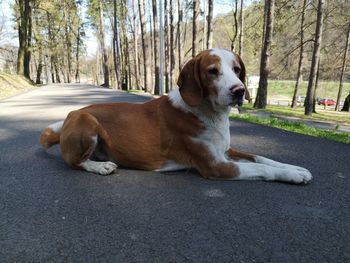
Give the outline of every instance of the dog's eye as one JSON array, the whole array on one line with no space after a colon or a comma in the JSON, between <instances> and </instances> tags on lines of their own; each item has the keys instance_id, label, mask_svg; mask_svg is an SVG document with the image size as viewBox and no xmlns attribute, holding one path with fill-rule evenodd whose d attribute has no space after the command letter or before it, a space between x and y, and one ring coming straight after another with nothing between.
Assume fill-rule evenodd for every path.
<instances>
[{"instance_id":1,"label":"dog's eye","mask_svg":"<svg viewBox=\"0 0 350 263\"><path fill-rule=\"evenodd\" d=\"M212 68L208 70L208 73L212 75L218 75L218 73L219 73L217 68Z\"/></svg>"},{"instance_id":2,"label":"dog's eye","mask_svg":"<svg viewBox=\"0 0 350 263\"><path fill-rule=\"evenodd\" d=\"M233 69L236 74L239 74L241 70L240 67L237 66L236 65Z\"/></svg>"}]
</instances>

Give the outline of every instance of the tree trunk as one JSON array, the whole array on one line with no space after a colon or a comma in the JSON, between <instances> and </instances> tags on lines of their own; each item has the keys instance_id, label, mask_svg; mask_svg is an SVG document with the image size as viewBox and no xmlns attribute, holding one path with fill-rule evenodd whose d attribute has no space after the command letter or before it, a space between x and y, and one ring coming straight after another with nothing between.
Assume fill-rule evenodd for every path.
<instances>
[{"instance_id":1,"label":"tree trunk","mask_svg":"<svg viewBox=\"0 0 350 263\"><path fill-rule=\"evenodd\" d=\"M129 44L127 29L128 22L127 5L126 0L122 0L124 1L121 1L122 6L121 7L121 24L120 22L121 29L120 46L121 56L120 54L121 62L121 70L122 90L128 90L130 86L130 81L129 74L130 70L129 57L129 49L128 42Z\"/></svg>"},{"instance_id":2,"label":"tree trunk","mask_svg":"<svg viewBox=\"0 0 350 263\"><path fill-rule=\"evenodd\" d=\"M348 111L349 113L350 109L350 92L347 97L345 99L344 104L341 110L342 111Z\"/></svg>"},{"instance_id":3,"label":"tree trunk","mask_svg":"<svg viewBox=\"0 0 350 263\"><path fill-rule=\"evenodd\" d=\"M68 11L69 13L69 6L68 8L66 4L63 0L64 8L64 24L65 44L65 49L67 65L66 69L67 81L69 84L71 81L71 76L72 68L71 63L72 65L71 58L71 47L72 47L70 35L70 25L69 16Z\"/></svg>"},{"instance_id":4,"label":"tree trunk","mask_svg":"<svg viewBox=\"0 0 350 263\"><path fill-rule=\"evenodd\" d=\"M50 65L51 79L52 83L55 83L55 72L54 61L54 57L52 54L50 57Z\"/></svg>"},{"instance_id":5,"label":"tree trunk","mask_svg":"<svg viewBox=\"0 0 350 263\"><path fill-rule=\"evenodd\" d=\"M80 24L78 28L78 30L76 38L76 66L75 81L76 83L80 83L80 63L79 59L80 53L80 46L81 44L80 33L82 25L83 24ZM81 23L80 21L78 22Z\"/></svg>"},{"instance_id":6,"label":"tree trunk","mask_svg":"<svg viewBox=\"0 0 350 263\"><path fill-rule=\"evenodd\" d=\"M54 65L56 76L56 81L57 83L61 83L60 72L59 74L60 69L57 61L57 57L55 55L54 60Z\"/></svg>"},{"instance_id":7,"label":"tree trunk","mask_svg":"<svg viewBox=\"0 0 350 263\"><path fill-rule=\"evenodd\" d=\"M305 102L305 115L312 115L313 109L314 109L315 89L315 84L318 64L319 62L320 53L322 38L323 24L323 20L325 11L325 7L326 1L324 0L319 0L318 3L317 21L316 26L315 42L314 46L310 72L306 98Z\"/></svg>"},{"instance_id":8,"label":"tree trunk","mask_svg":"<svg viewBox=\"0 0 350 263\"><path fill-rule=\"evenodd\" d=\"M152 0L153 18L153 26L154 46L154 66L155 72L154 76L155 78L154 93L155 95L159 95L160 90L159 83L159 69L160 71L159 64L159 48L158 50L159 44L159 32L158 21L157 4L157 0Z\"/></svg>"},{"instance_id":9,"label":"tree trunk","mask_svg":"<svg viewBox=\"0 0 350 263\"><path fill-rule=\"evenodd\" d=\"M169 15L168 4L168 0L164 0L164 42L165 60L164 58L165 66L165 92L168 93L170 89L169 88L169 75L170 57L170 50L169 27L169 23L168 19Z\"/></svg>"},{"instance_id":10,"label":"tree trunk","mask_svg":"<svg viewBox=\"0 0 350 263\"><path fill-rule=\"evenodd\" d=\"M25 4L27 5L26 9L28 10L28 24L27 43L27 47L25 52L24 61L24 75L27 79L31 79L30 76L30 70L31 52L32 26L32 9L31 4L33 5L35 1L32 1L30 5L30 3Z\"/></svg>"},{"instance_id":11,"label":"tree trunk","mask_svg":"<svg viewBox=\"0 0 350 263\"><path fill-rule=\"evenodd\" d=\"M118 22L117 13L117 1L113 0L113 48L113 59L114 67L116 82L116 88L119 89L121 88L121 74L120 61L119 34L118 25L117 20Z\"/></svg>"},{"instance_id":12,"label":"tree trunk","mask_svg":"<svg viewBox=\"0 0 350 263\"><path fill-rule=\"evenodd\" d=\"M194 57L197 55L198 49L198 42L197 38L198 32L198 23L199 7L199 0L193 0L193 13L192 32L192 57Z\"/></svg>"},{"instance_id":13,"label":"tree trunk","mask_svg":"<svg viewBox=\"0 0 350 263\"><path fill-rule=\"evenodd\" d=\"M19 13L18 26L19 46L18 50L17 69L17 74L22 75L28 79L30 79L30 64L31 54L30 49L31 41L32 25L30 0L19 0L18 3Z\"/></svg>"},{"instance_id":14,"label":"tree trunk","mask_svg":"<svg viewBox=\"0 0 350 263\"><path fill-rule=\"evenodd\" d=\"M213 32L213 27L212 23L213 15L213 0L208 0L208 9L207 26L207 39L206 48L208 49L212 48Z\"/></svg>"},{"instance_id":15,"label":"tree trunk","mask_svg":"<svg viewBox=\"0 0 350 263\"><path fill-rule=\"evenodd\" d=\"M144 83L144 88L145 92L148 92L149 86L148 66L148 57L147 50L148 50L146 42L146 25L144 12L145 12L144 4L144 0L138 0L139 6L139 14L141 25L141 33L142 45L143 55Z\"/></svg>"},{"instance_id":16,"label":"tree trunk","mask_svg":"<svg viewBox=\"0 0 350 263\"><path fill-rule=\"evenodd\" d=\"M177 39L178 57L178 64L179 72L181 71L183 64L184 53L182 47L182 38L181 38L183 15L182 0L178 0L178 14L177 33Z\"/></svg>"},{"instance_id":17,"label":"tree trunk","mask_svg":"<svg viewBox=\"0 0 350 263\"><path fill-rule=\"evenodd\" d=\"M235 8L236 9L232 10L234 21L233 29L234 33L233 37L231 39L230 37L231 43L231 51L235 51L235 44L238 33L238 23L237 16L238 4L238 0L235 0Z\"/></svg>"},{"instance_id":18,"label":"tree trunk","mask_svg":"<svg viewBox=\"0 0 350 263\"><path fill-rule=\"evenodd\" d=\"M264 42L261 55L260 70L260 74L259 85L256 99L254 104L254 108L266 108L267 100L267 88L268 84L269 66L270 47L271 47L272 36L274 17L274 7L275 3L274 0L266 0L265 4L266 16L266 26L264 32L265 32L264 37Z\"/></svg>"},{"instance_id":19,"label":"tree trunk","mask_svg":"<svg viewBox=\"0 0 350 263\"><path fill-rule=\"evenodd\" d=\"M150 92L153 93L154 93L154 56L154 35L152 21L152 15L150 15L148 20L149 22L149 29L150 35L149 40L150 50L149 54L150 56L150 76Z\"/></svg>"},{"instance_id":20,"label":"tree trunk","mask_svg":"<svg viewBox=\"0 0 350 263\"><path fill-rule=\"evenodd\" d=\"M173 16L174 9L174 5L173 0L170 0L170 7L169 5L170 10L169 14L170 14L170 54L170 90L174 89L173 88L173 83L175 82L174 78L175 62L175 49L174 34L175 30L174 21L174 14Z\"/></svg>"},{"instance_id":21,"label":"tree trunk","mask_svg":"<svg viewBox=\"0 0 350 263\"><path fill-rule=\"evenodd\" d=\"M292 108L296 108L297 104L298 91L301 83L303 79L302 73L303 69L304 51L304 38L305 16L307 0L303 0L302 12L301 17L300 36L300 44L299 59L297 73L297 79L295 87L291 106Z\"/></svg>"},{"instance_id":22,"label":"tree trunk","mask_svg":"<svg viewBox=\"0 0 350 263\"><path fill-rule=\"evenodd\" d=\"M317 94L318 87L319 81L320 65L321 60L319 59L317 67L316 77L315 84L315 93L313 94ZM313 101L313 108L312 112L315 113L316 113L316 96L314 96ZM326 104L325 107L326 109Z\"/></svg>"},{"instance_id":23,"label":"tree trunk","mask_svg":"<svg viewBox=\"0 0 350 263\"><path fill-rule=\"evenodd\" d=\"M240 13L240 19L239 42L239 48L238 53L240 57L243 57L243 47L244 29L244 0L241 0Z\"/></svg>"},{"instance_id":24,"label":"tree trunk","mask_svg":"<svg viewBox=\"0 0 350 263\"><path fill-rule=\"evenodd\" d=\"M140 85L139 76L139 69L138 50L138 30L137 15L136 10L137 12L137 5L136 0L133 0L133 26L134 28L133 33L134 43L133 41L134 55L134 65L135 79L136 89L139 89Z\"/></svg>"},{"instance_id":25,"label":"tree trunk","mask_svg":"<svg viewBox=\"0 0 350 263\"><path fill-rule=\"evenodd\" d=\"M103 69L104 83L100 86L108 87L110 86L109 81L109 76L108 59L107 50L105 44L105 35L103 19L103 2L101 1L99 1L99 28L100 42L102 54L102 63Z\"/></svg>"},{"instance_id":26,"label":"tree trunk","mask_svg":"<svg viewBox=\"0 0 350 263\"><path fill-rule=\"evenodd\" d=\"M41 81L41 77L43 66L43 58L42 47L42 43L39 43L38 50L38 63L36 78L36 82L34 83L39 84L43 83Z\"/></svg>"},{"instance_id":27,"label":"tree trunk","mask_svg":"<svg viewBox=\"0 0 350 263\"><path fill-rule=\"evenodd\" d=\"M346 63L348 55L349 44L350 32L350 21L348 25L348 26L346 42L344 52L342 66L340 77L338 94L337 96L337 100L335 110L338 111L340 106L340 102L343 88L343 81L344 73L346 69Z\"/></svg>"}]
</instances>

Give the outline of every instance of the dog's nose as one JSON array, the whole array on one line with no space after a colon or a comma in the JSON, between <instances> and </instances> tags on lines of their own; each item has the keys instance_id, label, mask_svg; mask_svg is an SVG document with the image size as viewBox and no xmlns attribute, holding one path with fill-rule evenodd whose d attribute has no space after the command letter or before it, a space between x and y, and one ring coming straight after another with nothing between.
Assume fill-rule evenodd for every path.
<instances>
[{"instance_id":1,"label":"dog's nose","mask_svg":"<svg viewBox=\"0 0 350 263\"><path fill-rule=\"evenodd\" d=\"M245 92L245 90L244 86L240 85L235 85L231 87L230 90L232 95L236 97L243 97Z\"/></svg>"}]
</instances>

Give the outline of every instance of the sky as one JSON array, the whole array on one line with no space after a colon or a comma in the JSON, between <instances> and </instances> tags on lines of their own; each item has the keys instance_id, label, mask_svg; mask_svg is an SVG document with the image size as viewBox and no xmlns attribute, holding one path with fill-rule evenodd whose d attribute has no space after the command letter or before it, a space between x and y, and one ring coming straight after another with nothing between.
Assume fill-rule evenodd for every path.
<instances>
[{"instance_id":1,"label":"sky","mask_svg":"<svg viewBox=\"0 0 350 263\"><path fill-rule=\"evenodd\" d=\"M16 46L18 46L18 41L17 32L13 26L14 21L11 21L12 17L12 11L10 5L16 1L14 0L0 0L0 27L3 22L4 26L4 33L0 37L0 45L9 44ZM87 56L95 56L98 46L98 42L94 35L94 34L91 28L88 28L86 32L86 37L85 42L87 49ZM214 0L214 16L223 13L227 12L232 9L232 1L226 0ZM204 5L204 2L207 3L207 0L201 0L202 6Z\"/></svg>"},{"instance_id":2,"label":"sky","mask_svg":"<svg viewBox=\"0 0 350 263\"><path fill-rule=\"evenodd\" d=\"M14 30L12 25L13 23L11 20L12 12L10 8L10 3L14 3L14 0L0 0L0 28L2 24L3 26L3 31L4 31L2 35L0 35L0 43L1 45L6 44L12 44L18 46L17 32Z\"/></svg>"}]
</instances>

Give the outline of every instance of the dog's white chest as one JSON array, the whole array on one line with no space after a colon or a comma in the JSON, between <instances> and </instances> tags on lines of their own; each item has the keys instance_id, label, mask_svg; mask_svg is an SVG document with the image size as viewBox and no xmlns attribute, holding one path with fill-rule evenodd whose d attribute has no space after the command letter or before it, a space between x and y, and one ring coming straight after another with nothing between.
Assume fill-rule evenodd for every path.
<instances>
[{"instance_id":1,"label":"dog's white chest","mask_svg":"<svg viewBox=\"0 0 350 263\"><path fill-rule=\"evenodd\" d=\"M204 121L206 129L199 137L194 140L206 146L209 152L215 156L216 161L220 162L222 161L226 161L226 156L225 154L228 150L230 146L230 141L229 120L227 117L219 118L212 121Z\"/></svg>"}]
</instances>

